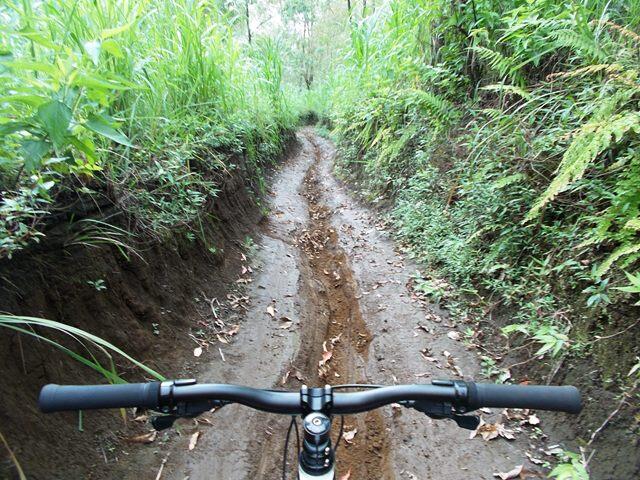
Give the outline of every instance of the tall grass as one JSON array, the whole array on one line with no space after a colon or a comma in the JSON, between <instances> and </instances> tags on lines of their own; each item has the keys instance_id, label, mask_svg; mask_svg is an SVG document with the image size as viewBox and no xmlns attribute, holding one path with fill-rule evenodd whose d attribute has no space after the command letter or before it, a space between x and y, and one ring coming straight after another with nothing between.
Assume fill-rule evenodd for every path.
<instances>
[{"instance_id":1,"label":"tall grass","mask_svg":"<svg viewBox=\"0 0 640 480\"><path fill-rule=\"evenodd\" d=\"M206 178L221 165L217 161L208 164L210 171L195 171L191 164L205 151L248 152L251 163L258 166L275 158L295 120L282 96L278 47L262 43L255 49L235 40L225 9L217 4L191 0L147 1L69 0L32 2L11 0L0 6L2 21L0 47L0 180L5 191L1 207L0 252L4 257L38 239L47 213L71 194L91 195L90 190L106 191L116 205L137 220L137 226L151 234L168 234L175 225L187 226L218 191Z\"/></svg>"},{"instance_id":2,"label":"tall grass","mask_svg":"<svg viewBox=\"0 0 640 480\"><path fill-rule=\"evenodd\" d=\"M82 329L66 324L42 318L9 315L3 314L0 318L0 328L5 328L38 340L50 345L66 354L71 358L101 374L109 383L125 383L118 373L114 361L114 354L119 356L136 366L155 379L163 381L165 377L132 357L119 348L107 341ZM41 331L48 331L58 336L67 337L81 347L81 354L70 348L61 340L53 340L54 335L46 335Z\"/></svg>"}]
</instances>

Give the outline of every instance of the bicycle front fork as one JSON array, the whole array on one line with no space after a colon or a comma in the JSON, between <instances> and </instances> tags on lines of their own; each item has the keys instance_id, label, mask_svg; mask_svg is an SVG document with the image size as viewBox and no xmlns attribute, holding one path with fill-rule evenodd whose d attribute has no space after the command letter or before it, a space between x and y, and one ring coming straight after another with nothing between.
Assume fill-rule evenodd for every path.
<instances>
[{"instance_id":1,"label":"bicycle front fork","mask_svg":"<svg viewBox=\"0 0 640 480\"><path fill-rule=\"evenodd\" d=\"M303 444L299 459L299 480L334 480L335 476L335 457L330 438L331 426L331 419L323 413L319 412L312 412L305 416L303 422Z\"/></svg>"}]
</instances>

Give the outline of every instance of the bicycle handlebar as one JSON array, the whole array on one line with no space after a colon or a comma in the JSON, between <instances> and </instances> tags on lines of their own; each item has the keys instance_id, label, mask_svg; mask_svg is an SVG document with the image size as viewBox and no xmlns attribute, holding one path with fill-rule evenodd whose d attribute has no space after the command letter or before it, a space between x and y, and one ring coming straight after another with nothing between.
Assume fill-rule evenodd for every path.
<instances>
[{"instance_id":1,"label":"bicycle handlebar","mask_svg":"<svg viewBox=\"0 0 640 480\"><path fill-rule=\"evenodd\" d=\"M577 388L570 386L511 385L501 384L486 384L469 382L469 403L472 408L490 407L519 408L526 408L573 413L579 413L582 409L580 394Z\"/></svg>"},{"instance_id":2,"label":"bicycle handlebar","mask_svg":"<svg viewBox=\"0 0 640 480\"><path fill-rule=\"evenodd\" d=\"M65 385L47 384L41 390L38 402L40 410L44 413L49 413L61 411L87 410L117 408L142 407L153 409L158 407L160 382L151 382L149 383L142 383L107 385Z\"/></svg>"},{"instance_id":3,"label":"bicycle handlebar","mask_svg":"<svg viewBox=\"0 0 640 480\"><path fill-rule=\"evenodd\" d=\"M192 403L217 401L240 404L266 412L295 415L304 413L300 392L265 390L242 386L222 384L197 384L193 381L187 382L176 381L115 385L66 386L50 384L42 388L39 398L39 408L45 413L64 411L115 408L142 407L156 410L182 403ZM349 414L365 412L390 404L411 401L450 403L461 412L469 411L484 407L526 408L574 413L579 413L582 407L579 390L572 386L535 386L488 384L457 381L435 381L431 384L421 385L402 385L377 388L365 391L345 393L333 393L331 414Z\"/></svg>"}]
</instances>

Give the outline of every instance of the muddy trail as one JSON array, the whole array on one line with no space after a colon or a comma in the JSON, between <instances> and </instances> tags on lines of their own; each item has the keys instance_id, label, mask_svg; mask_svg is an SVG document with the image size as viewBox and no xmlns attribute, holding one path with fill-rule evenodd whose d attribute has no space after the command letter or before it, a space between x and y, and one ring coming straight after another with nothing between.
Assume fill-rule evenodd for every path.
<instances>
[{"instance_id":1,"label":"muddy trail","mask_svg":"<svg viewBox=\"0 0 640 480\"><path fill-rule=\"evenodd\" d=\"M243 292L227 298L241 306L239 319L225 319L220 310L221 321L240 324L230 341L211 345L200 358L194 373L200 382L227 382L264 388L297 389L303 384L311 385L359 383L428 383L434 378L480 378L480 362L477 353L463 342L466 325L418 299L409 289L416 267L399 252L378 217L356 201L333 175L334 145L305 128L298 133L301 148L274 177L268 218L262 223L238 281ZM399 407L387 407L377 411L345 418L345 438L340 440L337 477L364 480L397 479L492 479L497 472L508 472L521 465L535 478L549 444L539 426L528 425L521 417L509 420L499 411L483 411L483 420L488 423L503 423L502 435L488 441L456 427L452 421L434 421L420 413ZM217 479L280 478L285 433L290 419L257 412L232 404L210 414L198 424L190 421L180 425L178 439L144 447L148 451L131 456L137 467L122 478ZM288 459L290 467L296 466L292 447ZM334 439L339 434L334 421Z\"/></svg>"}]
</instances>

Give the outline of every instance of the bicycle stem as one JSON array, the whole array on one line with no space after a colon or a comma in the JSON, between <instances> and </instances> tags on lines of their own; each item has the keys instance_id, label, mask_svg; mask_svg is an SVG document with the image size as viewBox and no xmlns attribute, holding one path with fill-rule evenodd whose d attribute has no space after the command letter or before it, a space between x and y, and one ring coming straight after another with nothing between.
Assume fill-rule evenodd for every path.
<instances>
[{"instance_id":1,"label":"bicycle stem","mask_svg":"<svg viewBox=\"0 0 640 480\"><path fill-rule=\"evenodd\" d=\"M320 412L312 412L305 416L303 420L303 445L299 457L299 470L301 474L305 474L300 478L325 479L333 479L335 459L334 450L332 446L330 437L332 421L330 417Z\"/></svg>"}]
</instances>

